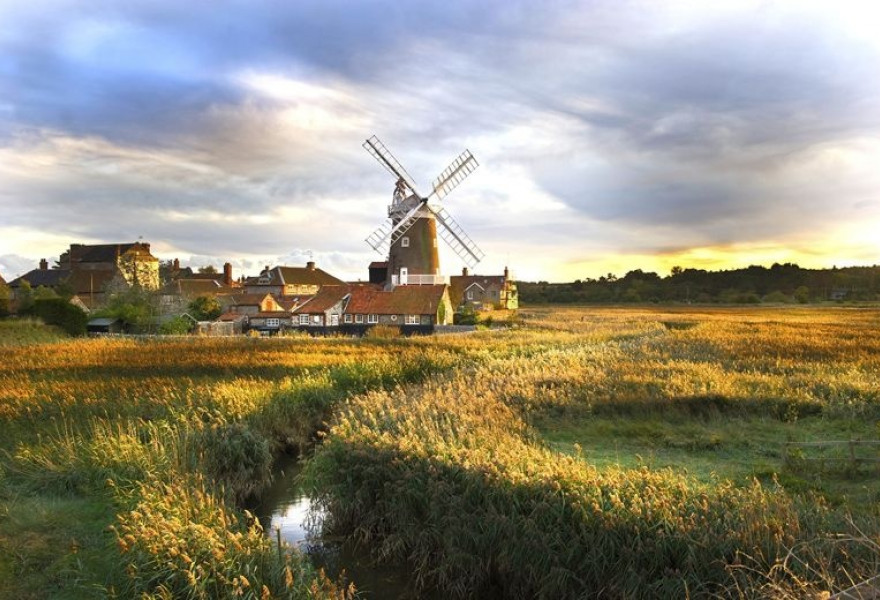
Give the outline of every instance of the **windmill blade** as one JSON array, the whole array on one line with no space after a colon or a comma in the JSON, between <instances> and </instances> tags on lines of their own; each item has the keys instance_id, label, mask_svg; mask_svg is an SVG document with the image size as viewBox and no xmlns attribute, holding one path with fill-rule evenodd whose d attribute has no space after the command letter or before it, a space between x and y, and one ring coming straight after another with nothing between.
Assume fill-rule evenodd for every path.
<instances>
[{"instance_id":1,"label":"windmill blade","mask_svg":"<svg viewBox=\"0 0 880 600\"><path fill-rule=\"evenodd\" d=\"M433 190L432 195L440 199L444 197L456 187L471 173L476 169L479 164L468 149L461 153L440 175L432 184Z\"/></svg>"},{"instance_id":2,"label":"windmill blade","mask_svg":"<svg viewBox=\"0 0 880 600\"><path fill-rule=\"evenodd\" d=\"M379 228L366 238L367 243L377 251L383 254L388 251L388 248L392 245L409 230L418 219L423 216L418 212L425 204L419 203L407 213L394 225L391 219L385 221Z\"/></svg>"},{"instance_id":3,"label":"windmill blade","mask_svg":"<svg viewBox=\"0 0 880 600\"><path fill-rule=\"evenodd\" d=\"M414 181L405 169L378 138L375 134L364 142L363 147L384 167L397 179L402 179L413 193L421 198L415 187Z\"/></svg>"},{"instance_id":4,"label":"windmill blade","mask_svg":"<svg viewBox=\"0 0 880 600\"><path fill-rule=\"evenodd\" d=\"M448 245L467 263L469 267L474 267L485 255L444 208L440 207L435 207L428 205L428 207L433 213L437 221L441 226L439 229L439 234Z\"/></svg>"}]
</instances>

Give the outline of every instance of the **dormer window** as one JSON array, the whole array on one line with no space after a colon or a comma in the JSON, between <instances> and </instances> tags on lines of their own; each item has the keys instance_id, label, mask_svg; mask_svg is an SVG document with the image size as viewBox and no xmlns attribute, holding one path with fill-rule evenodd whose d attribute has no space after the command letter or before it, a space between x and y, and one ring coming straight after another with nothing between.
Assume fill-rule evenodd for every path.
<instances>
[{"instance_id":1,"label":"dormer window","mask_svg":"<svg viewBox=\"0 0 880 600\"><path fill-rule=\"evenodd\" d=\"M409 247L410 243L409 236L405 236L401 238L401 247L405 248Z\"/></svg>"}]
</instances>

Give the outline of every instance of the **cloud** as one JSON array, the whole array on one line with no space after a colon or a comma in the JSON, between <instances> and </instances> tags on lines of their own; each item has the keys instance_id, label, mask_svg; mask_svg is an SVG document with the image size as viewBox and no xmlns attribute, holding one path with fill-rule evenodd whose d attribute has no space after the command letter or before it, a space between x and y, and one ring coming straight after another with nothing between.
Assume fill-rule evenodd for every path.
<instances>
[{"instance_id":1,"label":"cloud","mask_svg":"<svg viewBox=\"0 0 880 600\"><path fill-rule=\"evenodd\" d=\"M880 24L879 14L843 0L830 11L821 3L730 3L546 2L538 9L526 2L350 2L310 0L284 4L228 2L222 4L30 2L0 6L0 194L5 228L44 232L73 241L144 239L185 256L238 258L256 263L306 247L355 278L374 255L361 240L384 219L393 180L359 148L363 139L376 132L415 177L421 189L467 146L483 165L444 204L490 256L495 269L507 255L535 250L547 265L602 254L647 256L676 248L773 243L792 243L877 216L880 124L880 47L873 33ZM7 233L0 251L20 254Z\"/></svg>"}]
</instances>

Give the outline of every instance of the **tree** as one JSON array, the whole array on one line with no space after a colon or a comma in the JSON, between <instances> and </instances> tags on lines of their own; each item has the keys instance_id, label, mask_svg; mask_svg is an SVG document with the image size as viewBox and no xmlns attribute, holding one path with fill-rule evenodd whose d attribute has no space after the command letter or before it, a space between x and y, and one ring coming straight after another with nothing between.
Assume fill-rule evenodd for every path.
<instances>
[{"instance_id":1,"label":"tree","mask_svg":"<svg viewBox=\"0 0 880 600\"><path fill-rule=\"evenodd\" d=\"M34 293L31 284L26 280L22 280L16 293L17 307L17 312L20 314L25 314L33 307L34 299Z\"/></svg>"},{"instance_id":2,"label":"tree","mask_svg":"<svg viewBox=\"0 0 880 600\"><path fill-rule=\"evenodd\" d=\"M200 274L204 274L211 275L217 274L217 269L212 265L206 265L208 266L201 267L196 271Z\"/></svg>"},{"instance_id":3,"label":"tree","mask_svg":"<svg viewBox=\"0 0 880 600\"><path fill-rule=\"evenodd\" d=\"M0 318L8 316L10 312L10 304L11 292L8 286L4 283L0 281Z\"/></svg>"},{"instance_id":4,"label":"tree","mask_svg":"<svg viewBox=\"0 0 880 600\"><path fill-rule=\"evenodd\" d=\"M116 289L110 296L104 308L96 313L96 316L118 318L125 324L126 329L141 332L149 331L153 323L153 317L159 313L158 306L158 295L138 286L128 288Z\"/></svg>"},{"instance_id":5,"label":"tree","mask_svg":"<svg viewBox=\"0 0 880 600\"><path fill-rule=\"evenodd\" d=\"M214 296L199 296L192 301L188 307L189 313L196 319L200 321L207 321L216 319L222 312L222 308L219 301Z\"/></svg>"},{"instance_id":6,"label":"tree","mask_svg":"<svg viewBox=\"0 0 880 600\"><path fill-rule=\"evenodd\" d=\"M805 286L800 286L795 290L794 295L795 300L799 303L804 304L808 303L810 298L810 294L809 289Z\"/></svg>"}]
</instances>

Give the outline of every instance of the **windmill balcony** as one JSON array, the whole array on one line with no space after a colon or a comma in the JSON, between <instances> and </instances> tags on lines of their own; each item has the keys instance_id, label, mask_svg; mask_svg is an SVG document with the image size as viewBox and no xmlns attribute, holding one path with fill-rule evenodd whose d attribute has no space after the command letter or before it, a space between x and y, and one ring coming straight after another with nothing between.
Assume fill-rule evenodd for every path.
<instances>
[{"instance_id":1,"label":"windmill balcony","mask_svg":"<svg viewBox=\"0 0 880 600\"><path fill-rule=\"evenodd\" d=\"M392 285L443 285L448 283L448 279L444 276L440 275L420 274L408 274L402 282L401 279L398 275L392 275L391 280Z\"/></svg>"}]
</instances>

